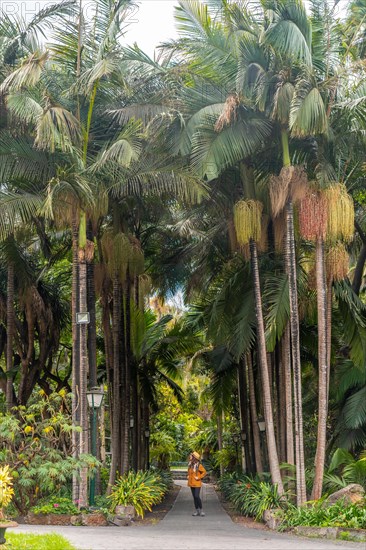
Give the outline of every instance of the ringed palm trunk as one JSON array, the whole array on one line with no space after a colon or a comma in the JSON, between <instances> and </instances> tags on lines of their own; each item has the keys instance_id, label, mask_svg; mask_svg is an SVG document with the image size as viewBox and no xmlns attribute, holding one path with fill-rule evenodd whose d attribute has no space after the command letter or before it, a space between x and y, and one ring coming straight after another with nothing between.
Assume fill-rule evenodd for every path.
<instances>
[{"instance_id":1,"label":"ringed palm trunk","mask_svg":"<svg viewBox=\"0 0 366 550\"><path fill-rule=\"evenodd\" d=\"M112 446L112 456L109 479L108 494L110 494L111 489L116 480L117 470L120 470L120 447L121 425L120 410L121 412L120 387L121 383L120 370L120 348L121 300L121 296L119 278L116 272L113 278L113 304L112 323L113 345L113 371L111 409L112 409L111 424L112 428L111 432L112 438L111 442Z\"/></svg>"},{"instance_id":2,"label":"ringed palm trunk","mask_svg":"<svg viewBox=\"0 0 366 550\"><path fill-rule=\"evenodd\" d=\"M122 460L121 471L123 473L127 472L130 466L130 439L131 397L131 290L129 270L127 268L127 277L124 292L125 317L124 330L124 376L122 392L123 392L123 396L122 400L124 412L124 416L121 453Z\"/></svg>"},{"instance_id":3,"label":"ringed palm trunk","mask_svg":"<svg viewBox=\"0 0 366 550\"><path fill-rule=\"evenodd\" d=\"M286 258L289 283L291 344L293 371L295 426L295 441L296 463L296 485L297 505L301 507L306 501L305 465L303 441L302 391L299 325L297 290L295 245L293 219L293 210L292 201L289 200L286 207L287 226L286 237Z\"/></svg>"},{"instance_id":4,"label":"ringed palm trunk","mask_svg":"<svg viewBox=\"0 0 366 550\"><path fill-rule=\"evenodd\" d=\"M249 411L248 404L248 392L247 388L246 365L245 355L239 363L238 368L238 389L239 399L240 421L241 431L246 434L246 439L241 443L242 447L242 451L243 471L246 472L248 468L249 464L249 422L248 415Z\"/></svg>"},{"instance_id":5,"label":"ringed palm trunk","mask_svg":"<svg viewBox=\"0 0 366 550\"><path fill-rule=\"evenodd\" d=\"M14 281L15 277L14 270L14 263L10 261L8 262L7 277L7 334L6 357L6 369L7 373L6 386L6 403L7 411L9 412L15 404L14 399L13 378L11 374L11 371L13 367L13 344L15 328L14 298Z\"/></svg>"},{"instance_id":6,"label":"ringed palm trunk","mask_svg":"<svg viewBox=\"0 0 366 550\"><path fill-rule=\"evenodd\" d=\"M287 324L282 342L282 358L284 375L285 397L286 434L286 462L295 465L294 448L293 419L292 392L291 354L290 353L290 330Z\"/></svg>"},{"instance_id":7,"label":"ringed palm trunk","mask_svg":"<svg viewBox=\"0 0 366 550\"><path fill-rule=\"evenodd\" d=\"M80 408L79 404L80 388L80 364L79 360L80 352L79 348L80 344L78 326L76 323L76 314L79 310L79 268L78 245L78 225L75 217L72 223L72 343L73 341L72 350L72 421L74 426L80 426ZM74 458L78 458L80 450L80 433L73 430L72 437L72 452ZM75 473L73 476L73 498L74 502L79 500L79 479Z\"/></svg>"},{"instance_id":8,"label":"ringed palm trunk","mask_svg":"<svg viewBox=\"0 0 366 550\"><path fill-rule=\"evenodd\" d=\"M264 323L262 309L262 304L258 263L257 250L255 241L251 238L250 243L250 253L254 287L257 327L258 351L261 369L263 393L263 401L264 413L266 424L266 429L267 445L269 460L269 464L272 482L277 485L279 494L282 495L284 492L280 470L277 450L275 436L271 393L268 368L265 338Z\"/></svg>"},{"instance_id":9,"label":"ringed palm trunk","mask_svg":"<svg viewBox=\"0 0 366 550\"><path fill-rule=\"evenodd\" d=\"M80 454L88 453L89 450L88 439L89 441L87 400L86 395L87 388L88 366L87 330L87 324L79 324L80 336L80 396L79 400L80 404L80 424L81 428L80 439ZM87 312L87 266L84 258L82 257L79 265L80 299L80 308L81 312ZM79 502L79 507L87 506L88 500L88 483L87 468L82 468L81 472Z\"/></svg>"},{"instance_id":10,"label":"ringed palm trunk","mask_svg":"<svg viewBox=\"0 0 366 550\"><path fill-rule=\"evenodd\" d=\"M288 198L286 205L286 245L285 250L286 266L289 282L290 322L291 344L293 372L294 394L295 426L296 473L296 483L297 505L301 507L306 501L305 464L304 455L303 432L302 399L302 388L301 371L300 348L299 322L297 289L295 241L292 198ZM283 163L284 167L290 167L290 160L288 134L286 130L282 130Z\"/></svg>"},{"instance_id":11,"label":"ringed palm trunk","mask_svg":"<svg viewBox=\"0 0 366 550\"><path fill-rule=\"evenodd\" d=\"M326 295L326 290L324 254L324 243L322 239L317 239L316 246L316 273L317 295L318 325L318 419L317 446L315 460L315 473L312 497L313 500L321 499L323 482L326 444L327 401L328 376L327 359L327 333L326 324L327 318Z\"/></svg>"},{"instance_id":12,"label":"ringed palm trunk","mask_svg":"<svg viewBox=\"0 0 366 550\"><path fill-rule=\"evenodd\" d=\"M247 357L248 371L249 399L251 415L253 440L254 452L256 471L260 477L263 472L263 465L261 452L260 437L260 433L258 423L257 408L256 403L255 388L253 368L252 358L249 353Z\"/></svg>"}]
</instances>

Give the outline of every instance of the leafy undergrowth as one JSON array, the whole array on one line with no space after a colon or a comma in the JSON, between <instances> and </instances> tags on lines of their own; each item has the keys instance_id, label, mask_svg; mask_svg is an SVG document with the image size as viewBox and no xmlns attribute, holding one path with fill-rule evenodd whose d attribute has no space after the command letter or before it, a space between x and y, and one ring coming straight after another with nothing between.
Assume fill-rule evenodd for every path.
<instances>
[{"instance_id":1,"label":"leafy undergrowth","mask_svg":"<svg viewBox=\"0 0 366 550\"><path fill-rule=\"evenodd\" d=\"M76 548L63 537L60 535L52 533L39 535L33 534L26 534L6 533L5 537L7 543L1 546L1 550L76 550Z\"/></svg>"}]
</instances>

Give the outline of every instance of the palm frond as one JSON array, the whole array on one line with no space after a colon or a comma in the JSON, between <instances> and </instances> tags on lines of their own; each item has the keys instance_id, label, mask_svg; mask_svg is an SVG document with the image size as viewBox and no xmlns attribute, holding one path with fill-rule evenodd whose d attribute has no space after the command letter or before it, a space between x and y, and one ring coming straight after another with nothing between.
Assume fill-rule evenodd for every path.
<instances>
[{"instance_id":1,"label":"palm frond","mask_svg":"<svg viewBox=\"0 0 366 550\"><path fill-rule=\"evenodd\" d=\"M292 136L301 137L327 133L328 129L328 121L325 106L319 90L309 79L301 79L297 82L291 105L289 124Z\"/></svg>"},{"instance_id":2,"label":"palm frond","mask_svg":"<svg viewBox=\"0 0 366 550\"><path fill-rule=\"evenodd\" d=\"M81 141L81 134L80 123L73 114L60 106L54 106L47 109L39 119L36 129L35 145L40 149L48 150L54 153L57 149L63 151L73 151L74 145L78 146Z\"/></svg>"},{"instance_id":3,"label":"palm frond","mask_svg":"<svg viewBox=\"0 0 366 550\"><path fill-rule=\"evenodd\" d=\"M288 278L284 275L277 275L275 276L266 276L265 285L263 296L266 306L267 312L265 321L266 329L266 343L267 349L270 353L275 350L276 342L280 340L288 322L290 311L289 299Z\"/></svg>"},{"instance_id":4,"label":"palm frond","mask_svg":"<svg viewBox=\"0 0 366 550\"><path fill-rule=\"evenodd\" d=\"M40 54L36 53L27 58L20 67L12 72L2 83L0 87L0 93L16 92L23 88L29 87L30 88L34 87L39 82L43 69L48 57L48 51Z\"/></svg>"},{"instance_id":5,"label":"palm frond","mask_svg":"<svg viewBox=\"0 0 366 550\"><path fill-rule=\"evenodd\" d=\"M21 120L29 124L35 125L43 113L43 109L39 102L35 99L29 95L22 92L10 94L7 96L6 103L8 108L11 113Z\"/></svg>"},{"instance_id":6,"label":"palm frond","mask_svg":"<svg viewBox=\"0 0 366 550\"><path fill-rule=\"evenodd\" d=\"M240 161L259 151L264 144L265 140L269 135L272 127L270 122L263 117L259 116L249 110L244 110L244 116L241 116L237 122L225 127L221 132L217 133L214 129L215 120L210 115L206 124L198 128L192 139L192 165L197 172L202 177L206 177L208 181L215 179L227 168L233 166Z\"/></svg>"}]
</instances>

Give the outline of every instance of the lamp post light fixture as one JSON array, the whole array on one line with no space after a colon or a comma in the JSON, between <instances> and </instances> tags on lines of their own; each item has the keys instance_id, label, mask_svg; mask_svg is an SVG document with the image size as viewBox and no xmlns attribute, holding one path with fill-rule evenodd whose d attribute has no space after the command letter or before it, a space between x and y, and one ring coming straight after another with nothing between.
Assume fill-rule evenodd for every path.
<instances>
[{"instance_id":1,"label":"lamp post light fixture","mask_svg":"<svg viewBox=\"0 0 366 550\"><path fill-rule=\"evenodd\" d=\"M87 399L89 407L92 411L91 426L91 452L92 456L97 457L97 413L100 408L102 404L105 392L99 387L93 387L86 392ZM90 506L94 506L95 502L95 474L90 480L90 489L89 502Z\"/></svg>"},{"instance_id":2,"label":"lamp post light fixture","mask_svg":"<svg viewBox=\"0 0 366 550\"><path fill-rule=\"evenodd\" d=\"M88 312L77 312L76 315L76 324L89 324L90 322L90 313Z\"/></svg>"},{"instance_id":3,"label":"lamp post light fixture","mask_svg":"<svg viewBox=\"0 0 366 550\"><path fill-rule=\"evenodd\" d=\"M244 443L247 439L247 435L245 431L241 431L241 438L243 445Z\"/></svg>"},{"instance_id":4,"label":"lamp post light fixture","mask_svg":"<svg viewBox=\"0 0 366 550\"><path fill-rule=\"evenodd\" d=\"M264 432L266 430L266 426L265 421L263 417L259 417L261 418L258 418L257 422L260 432Z\"/></svg>"}]
</instances>

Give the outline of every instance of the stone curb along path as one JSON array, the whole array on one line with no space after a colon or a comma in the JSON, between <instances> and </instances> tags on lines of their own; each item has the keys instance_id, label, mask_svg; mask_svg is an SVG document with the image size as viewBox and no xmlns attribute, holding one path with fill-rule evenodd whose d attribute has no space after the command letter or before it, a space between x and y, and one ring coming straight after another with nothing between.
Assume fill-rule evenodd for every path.
<instances>
[{"instance_id":1,"label":"stone curb along path","mask_svg":"<svg viewBox=\"0 0 366 550\"><path fill-rule=\"evenodd\" d=\"M154 526L106 527L39 526L21 525L17 528L16 532L46 533L55 532L64 536L79 550L241 550L331 550L350 549L365 550L365 544L351 543L337 541L304 539L299 537L267 531L247 528L233 522L226 512L222 508L214 489L211 485L204 485L202 492L203 507L206 517L192 517L193 503L190 489L186 485L186 481L176 481L182 487L173 507L163 520Z\"/></svg>"}]
</instances>

